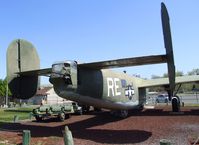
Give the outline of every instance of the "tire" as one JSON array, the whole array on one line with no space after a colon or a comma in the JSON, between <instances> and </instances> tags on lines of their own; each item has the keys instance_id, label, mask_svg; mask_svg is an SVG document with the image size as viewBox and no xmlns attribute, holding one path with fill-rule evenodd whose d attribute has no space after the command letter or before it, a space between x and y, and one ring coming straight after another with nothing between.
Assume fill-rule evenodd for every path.
<instances>
[{"instance_id":1,"label":"tire","mask_svg":"<svg viewBox=\"0 0 199 145\"><path fill-rule=\"evenodd\" d=\"M98 108L94 107L94 111L99 112L103 111L100 109L102 108Z\"/></svg>"},{"instance_id":2,"label":"tire","mask_svg":"<svg viewBox=\"0 0 199 145\"><path fill-rule=\"evenodd\" d=\"M175 112L179 112L180 110L179 98L178 97L174 97L173 99L172 97L172 111Z\"/></svg>"},{"instance_id":3,"label":"tire","mask_svg":"<svg viewBox=\"0 0 199 145\"><path fill-rule=\"evenodd\" d=\"M59 113L58 115L58 119L63 122L65 119L65 114L63 113Z\"/></svg>"},{"instance_id":4,"label":"tire","mask_svg":"<svg viewBox=\"0 0 199 145\"><path fill-rule=\"evenodd\" d=\"M65 119L68 119L72 116L70 114L65 114Z\"/></svg>"},{"instance_id":5,"label":"tire","mask_svg":"<svg viewBox=\"0 0 199 145\"><path fill-rule=\"evenodd\" d=\"M83 107L82 105L83 112L88 113L90 110L90 106L84 105Z\"/></svg>"},{"instance_id":6,"label":"tire","mask_svg":"<svg viewBox=\"0 0 199 145\"><path fill-rule=\"evenodd\" d=\"M81 115L83 114L82 108L81 110L79 110L78 114Z\"/></svg>"},{"instance_id":7,"label":"tire","mask_svg":"<svg viewBox=\"0 0 199 145\"><path fill-rule=\"evenodd\" d=\"M120 117L123 118L127 118L128 114L128 110L121 110L120 113Z\"/></svg>"},{"instance_id":8,"label":"tire","mask_svg":"<svg viewBox=\"0 0 199 145\"><path fill-rule=\"evenodd\" d=\"M123 118L121 119L127 118L128 114L128 110L119 110L115 111L111 111L110 113L114 116L118 118Z\"/></svg>"},{"instance_id":9,"label":"tire","mask_svg":"<svg viewBox=\"0 0 199 145\"><path fill-rule=\"evenodd\" d=\"M142 111L144 109L144 105L143 104L139 106L139 111Z\"/></svg>"},{"instance_id":10,"label":"tire","mask_svg":"<svg viewBox=\"0 0 199 145\"><path fill-rule=\"evenodd\" d=\"M43 120L43 117L41 117L37 115L36 114L35 118L37 122L39 122Z\"/></svg>"}]
</instances>

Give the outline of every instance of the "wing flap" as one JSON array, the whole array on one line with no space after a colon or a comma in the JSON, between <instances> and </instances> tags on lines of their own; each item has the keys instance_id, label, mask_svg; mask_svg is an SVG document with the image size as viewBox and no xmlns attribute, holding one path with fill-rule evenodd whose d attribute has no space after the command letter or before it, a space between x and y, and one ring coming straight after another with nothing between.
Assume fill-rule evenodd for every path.
<instances>
[{"instance_id":1,"label":"wing flap","mask_svg":"<svg viewBox=\"0 0 199 145\"><path fill-rule=\"evenodd\" d=\"M78 64L78 67L84 68L97 69L103 69L114 68L121 67L132 66L143 65L152 64L165 63L167 62L167 58L166 55L153 55L151 56L146 56L140 57L128 58L112 60L98 62L88 63Z\"/></svg>"}]
</instances>

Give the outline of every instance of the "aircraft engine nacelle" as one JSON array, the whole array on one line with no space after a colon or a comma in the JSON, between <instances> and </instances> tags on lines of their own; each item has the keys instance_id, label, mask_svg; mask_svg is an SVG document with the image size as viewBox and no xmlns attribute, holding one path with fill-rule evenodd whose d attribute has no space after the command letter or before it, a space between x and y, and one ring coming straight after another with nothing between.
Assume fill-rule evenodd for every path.
<instances>
[{"instance_id":1,"label":"aircraft engine nacelle","mask_svg":"<svg viewBox=\"0 0 199 145\"><path fill-rule=\"evenodd\" d=\"M77 89L77 63L74 61L66 61L62 62L56 63L52 65L52 72L49 80L54 86L55 91L58 93L57 91L62 90L68 90L72 89L73 91Z\"/></svg>"}]
</instances>

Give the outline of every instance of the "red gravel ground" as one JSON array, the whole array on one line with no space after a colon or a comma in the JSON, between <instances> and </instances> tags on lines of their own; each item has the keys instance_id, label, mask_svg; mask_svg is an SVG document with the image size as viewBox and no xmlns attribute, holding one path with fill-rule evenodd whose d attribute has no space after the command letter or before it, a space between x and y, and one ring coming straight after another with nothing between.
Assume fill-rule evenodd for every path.
<instances>
[{"instance_id":1,"label":"red gravel ground","mask_svg":"<svg viewBox=\"0 0 199 145\"><path fill-rule=\"evenodd\" d=\"M145 110L141 111L134 110L130 112L130 116L125 119L119 119L114 117L110 115L108 111L98 112L99 113L92 112L86 115L78 116L73 116L63 122L59 122L54 118L46 120L42 122L29 121L16 123L7 123L2 126L0 130L0 143L7 144L22 144L22 130L31 130L31 145L62 145L64 144L62 132L66 124L72 132L74 139L75 145L92 145L111 144L109 145L118 144L137 144L141 145L145 144L154 145L159 144L160 139L166 139L170 140L173 144L180 145L186 145L193 144L195 140L199 137L199 107L182 107L182 113L178 114L174 114L169 111L171 109L170 106L159 106L152 110Z\"/></svg>"}]
</instances>

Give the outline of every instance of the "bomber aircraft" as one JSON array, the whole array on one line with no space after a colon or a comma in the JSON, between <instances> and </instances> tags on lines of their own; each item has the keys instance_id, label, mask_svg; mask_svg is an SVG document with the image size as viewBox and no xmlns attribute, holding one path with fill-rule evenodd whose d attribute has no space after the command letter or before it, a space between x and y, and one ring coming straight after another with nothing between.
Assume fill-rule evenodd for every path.
<instances>
[{"instance_id":1,"label":"bomber aircraft","mask_svg":"<svg viewBox=\"0 0 199 145\"><path fill-rule=\"evenodd\" d=\"M28 41L21 39L14 40L9 46L7 52L7 78L9 87L14 97L22 99L27 99L33 96L37 90L39 82L39 76L45 76L49 77L49 80L53 85L55 91L60 97L74 101L87 106L93 106L97 108L102 108L109 109L116 112L117 116L126 117L129 109L142 108L146 100L146 88L156 86L161 86L165 87L172 103L172 110L176 112L180 111L179 99L176 95L178 90L176 86L183 83L199 81L199 76L189 76L175 77L175 69L172 44L172 41L170 29L169 16L165 5L161 2L161 15L164 43L166 54L160 55L154 55L130 58L126 58L113 60L104 61L88 63L77 63L77 61L64 61L52 64L52 68L40 69L40 63L38 55L34 46ZM168 78L147 80L127 75L126 73L120 73L110 70L110 68L115 68L120 67L153 64L157 64L159 63L167 63L168 67Z\"/></svg>"}]
</instances>

